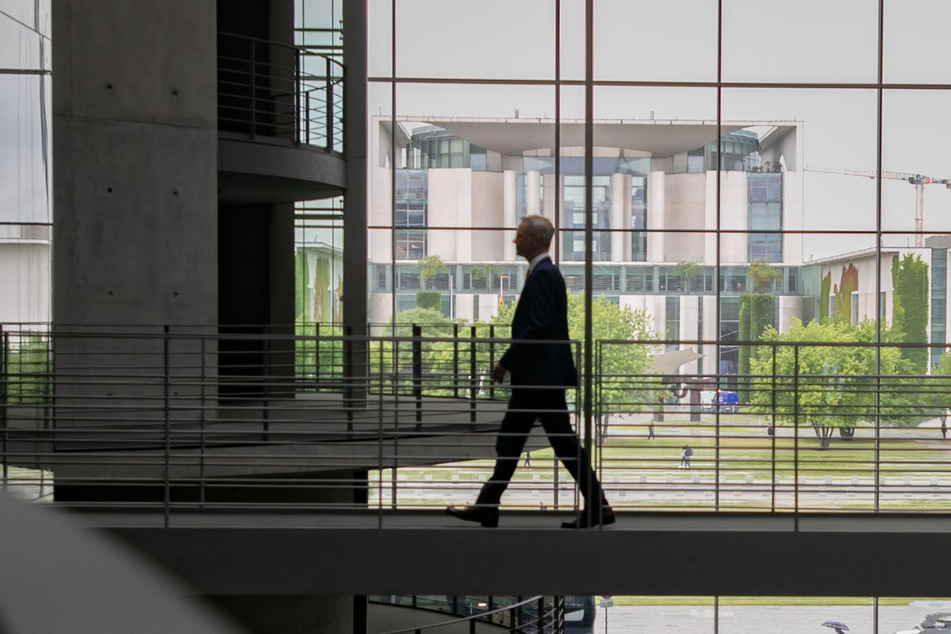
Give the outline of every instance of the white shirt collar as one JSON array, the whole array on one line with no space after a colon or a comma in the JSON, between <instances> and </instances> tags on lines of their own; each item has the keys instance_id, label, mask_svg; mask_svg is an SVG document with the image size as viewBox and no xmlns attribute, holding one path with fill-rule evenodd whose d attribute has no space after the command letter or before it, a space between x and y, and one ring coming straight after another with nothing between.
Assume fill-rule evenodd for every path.
<instances>
[{"instance_id":1,"label":"white shirt collar","mask_svg":"<svg viewBox=\"0 0 951 634\"><path fill-rule=\"evenodd\" d=\"M541 261L550 257L549 252L543 252L532 259L529 264L528 274L530 275L531 273L537 266Z\"/></svg>"}]
</instances>

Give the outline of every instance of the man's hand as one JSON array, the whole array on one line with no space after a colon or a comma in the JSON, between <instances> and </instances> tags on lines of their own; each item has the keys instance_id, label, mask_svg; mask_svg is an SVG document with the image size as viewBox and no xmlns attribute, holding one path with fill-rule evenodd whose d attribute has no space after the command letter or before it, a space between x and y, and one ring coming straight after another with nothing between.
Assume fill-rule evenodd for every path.
<instances>
[{"instance_id":1,"label":"man's hand","mask_svg":"<svg viewBox=\"0 0 951 634\"><path fill-rule=\"evenodd\" d=\"M506 368L497 363L493 369L492 376L495 381L496 382L501 384L503 381L507 372Z\"/></svg>"}]
</instances>

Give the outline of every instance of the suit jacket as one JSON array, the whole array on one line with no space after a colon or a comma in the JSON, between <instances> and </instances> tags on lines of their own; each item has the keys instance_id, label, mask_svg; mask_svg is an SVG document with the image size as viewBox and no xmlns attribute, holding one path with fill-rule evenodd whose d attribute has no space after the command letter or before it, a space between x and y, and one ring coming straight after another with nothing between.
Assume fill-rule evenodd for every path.
<instances>
[{"instance_id":1,"label":"suit jacket","mask_svg":"<svg viewBox=\"0 0 951 634\"><path fill-rule=\"evenodd\" d=\"M513 319L511 338L515 340L498 362L510 372L513 385L534 386L578 386L578 378L571 347L567 342L569 338L567 315L567 293L564 278L549 257L540 261L527 279L518 302ZM564 341L567 343L519 344L517 340L549 340Z\"/></svg>"}]
</instances>

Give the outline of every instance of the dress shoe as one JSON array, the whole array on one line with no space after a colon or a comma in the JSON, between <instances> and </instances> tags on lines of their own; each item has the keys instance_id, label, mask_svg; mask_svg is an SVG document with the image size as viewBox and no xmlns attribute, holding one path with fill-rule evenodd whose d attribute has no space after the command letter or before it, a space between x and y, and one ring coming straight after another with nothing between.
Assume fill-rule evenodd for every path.
<instances>
[{"instance_id":1,"label":"dress shoe","mask_svg":"<svg viewBox=\"0 0 951 634\"><path fill-rule=\"evenodd\" d=\"M562 528L577 529L584 529L602 525L607 525L615 523L616 519L614 511L609 507L601 508L600 515L596 511L592 513L584 511L579 518L569 522L562 522Z\"/></svg>"},{"instance_id":2,"label":"dress shoe","mask_svg":"<svg viewBox=\"0 0 951 634\"><path fill-rule=\"evenodd\" d=\"M478 522L484 527L498 527L499 513L497 508L493 508L476 506L470 506L460 507L450 506L445 509L448 514L466 521Z\"/></svg>"}]
</instances>

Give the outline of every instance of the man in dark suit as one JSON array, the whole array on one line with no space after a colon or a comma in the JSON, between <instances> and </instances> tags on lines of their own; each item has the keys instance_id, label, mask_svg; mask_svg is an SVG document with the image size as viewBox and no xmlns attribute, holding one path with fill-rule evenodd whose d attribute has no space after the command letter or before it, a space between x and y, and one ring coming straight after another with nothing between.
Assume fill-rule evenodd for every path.
<instances>
[{"instance_id":1,"label":"man in dark suit","mask_svg":"<svg viewBox=\"0 0 951 634\"><path fill-rule=\"evenodd\" d=\"M528 435L536 420L540 420L550 443L556 454L577 482L585 501L585 511L577 520L561 524L566 528L582 528L613 523L616 519L592 468L588 456L571 426L566 399L566 388L578 386L578 376L568 341L567 294L564 278L549 257L548 251L554 231L550 221L540 216L528 216L520 223L514 240L518 255L529 261L529 271L512 321L512 343L492 371L493 379L501 384L507 372L511 374L512 392L496 443L497 459L493 474L483 487L474 506L448 507L446 512L461 519L478 522L487 527L497 527L500 500L516 468ZM541 340L549 343L518 343L522 341Z\"/></svg>"}]
</instances>

